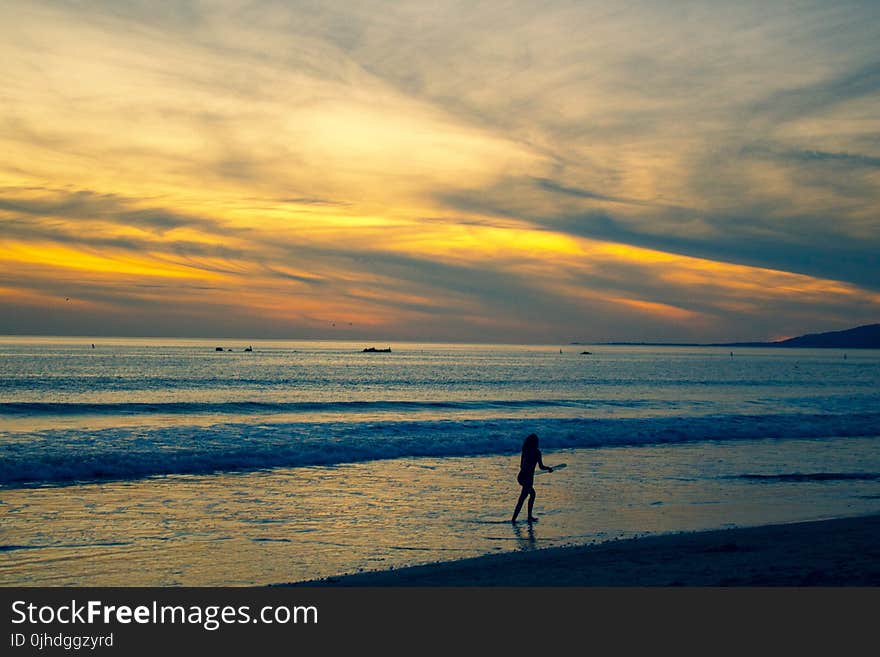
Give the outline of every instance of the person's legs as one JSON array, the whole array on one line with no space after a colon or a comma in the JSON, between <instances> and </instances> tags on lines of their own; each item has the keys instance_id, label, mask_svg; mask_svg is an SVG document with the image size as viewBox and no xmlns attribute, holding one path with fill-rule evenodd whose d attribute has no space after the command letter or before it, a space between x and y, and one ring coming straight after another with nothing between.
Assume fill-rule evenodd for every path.
<instances>
[{"instance_id":1,"label":"person's legs","mask_svg":"<svg viewBox=\"0 0 880 657\"><path fill-rule=\"evenodd\" d=\"M529 493L529 489L524 486L523 485L522 490L515 508L511 521L515 522L520 512L525 499ZM531 511L529 511L529 512L531 516Z\"/></svg>"},{"instance_id":2,"label":"person's legs","mask_svg":"<svg viewBox=\"0 0 880 657\"><path fill-rule=\"evenodd\" d=\"M529 497L528 508L528 519L530 520L534 519L533 512L533 507L536 496L536 493L533 487L528 492Z\"/></svg>"}]
</instances>

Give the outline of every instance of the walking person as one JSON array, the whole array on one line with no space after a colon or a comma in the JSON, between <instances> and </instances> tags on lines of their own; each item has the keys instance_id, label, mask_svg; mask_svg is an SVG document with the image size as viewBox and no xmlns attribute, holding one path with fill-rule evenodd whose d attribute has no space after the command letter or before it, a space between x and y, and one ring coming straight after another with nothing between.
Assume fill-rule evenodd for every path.
<instances>
[{"instance_id":1,"label":"walking person","mask_svg":"<svg viewBox=\"0 0 880 657\"><path fill-rule=\"evenodd\" d=\"M533 514L533 507L536 496L533 484L536 466L543 470L552 472L553 468L543 465L542 456L538 446L538 435L531 434L524 440L521 457L520 470L517 476L517 480L522 489L512 517L511 522L516 522L526 497L529 497L527 522L531 523L537 520Z\"/></svg>"}]
</instances>

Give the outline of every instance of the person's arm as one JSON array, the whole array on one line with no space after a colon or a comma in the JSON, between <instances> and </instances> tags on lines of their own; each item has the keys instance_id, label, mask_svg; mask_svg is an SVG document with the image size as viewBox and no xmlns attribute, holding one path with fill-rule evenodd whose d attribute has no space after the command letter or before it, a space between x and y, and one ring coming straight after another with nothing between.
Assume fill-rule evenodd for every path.
<instances>
[{"instance_id":1,"label":"person's arm","mask_svg":"<svg viewBox=\"0 0 880 657\"><path fill-rule=\"evenodd\" d=\"M548 466L543 465L542 456L540 452L538 454L538 465L540 469L550 471L548 472L553 472L553 468Z\"/></svg>"}]
</instances>

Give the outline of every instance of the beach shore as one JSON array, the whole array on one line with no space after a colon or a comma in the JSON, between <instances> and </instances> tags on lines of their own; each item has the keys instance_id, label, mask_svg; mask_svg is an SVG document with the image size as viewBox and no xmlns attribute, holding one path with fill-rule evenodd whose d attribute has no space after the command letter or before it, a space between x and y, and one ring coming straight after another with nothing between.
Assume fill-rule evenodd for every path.
<instances>
[{"instance_id":1,"label":"beach shore","mask_svg":"<svg viewBox=\"0 0 880 657\"><path fill-rule=\"evenodd\" d=\"M290 584L304 586L752 586L880 586L880 515L866 516L743 528L649 536L586 545L499 554L385 571L367 572Z\"/></svg>"}]
</instances>

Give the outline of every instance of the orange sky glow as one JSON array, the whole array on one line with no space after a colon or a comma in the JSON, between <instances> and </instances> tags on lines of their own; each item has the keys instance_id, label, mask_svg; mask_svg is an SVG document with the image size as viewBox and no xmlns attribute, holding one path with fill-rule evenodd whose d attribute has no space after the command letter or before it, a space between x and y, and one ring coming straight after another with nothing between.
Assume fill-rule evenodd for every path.
<instances>
[{"instance_id":1,"label":"orange sky glow","mask_svg":"<svg viewBox=\"0 0 880 657\"><path fill-rule=\"evenodd\" d=\"M0 11L0 332L14 334L139 335L554 342L601 340L752 340L867 324L880 316L880 279L870 257L880 245L880 143L878 47L853 7L738 9L695 9L688 20L657 2L610 14L584 3L478 5L468 17L424 2L389 8L366 2L333 9L287 3L169 3L161 12L140 4L10 2ZM816 31L820 18L836 30Z\"/></svg>"}]
</instances>

